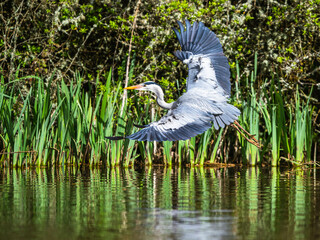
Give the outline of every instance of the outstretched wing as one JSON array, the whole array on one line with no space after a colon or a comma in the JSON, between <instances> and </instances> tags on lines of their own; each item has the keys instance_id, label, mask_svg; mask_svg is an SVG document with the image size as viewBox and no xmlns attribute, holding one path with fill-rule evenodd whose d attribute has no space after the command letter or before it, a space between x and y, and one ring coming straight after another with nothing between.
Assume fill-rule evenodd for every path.
<instances>
[{"instance_id":1,"label":"outstretched wing","mask_svg":"<svg viewBox=\"0 0 320 240\"><path fill-rule=\"evenodd\" d=\"M224 127L235 121L241 112L235 107L225 102L220 103L204 98L190 98L186 92L185 94L176 101L174 107L167 112L169 113L159 120L148 125L143 129L131 135L126 137L133 140L144 141L167 141L186 140L204 132L211 127L213 122L215 128Z\"/></svg>"},{"instance_id":2,"label":"outstretched wing","mask_svg":"<svg viewBox=\"0 0 320 240\"><path fill-rule=\"evenodd\" d=\"M176 51L175 54L178 58L188 65L189 71L187 82L187 92L182 95L173 105L166 115L157 121L145 126L143 129L131 135L126 137L133 140L146 141L168 141L185 140L195 136L204 132L213 125L216 129L232 123L237 119L240 114L239 109L227 103L228 98L230 95L230 68L227 59L223 54L222 47L216 35L201 23L195 22L192 26L186 19L186 30L182 23L178 21L180 28L180 32L176 29L174 29L182 49L181 51ZM122 137L112 137L113 140L122 139Z\"/></svg>"},{"instance_id":3,"label":"outstretched wing","mask_svg":"<svg viewBox=\"0 0 320 240\"><path fill-rule=\"evenodd\" d=\"M208 91L211 89L216 89L222 95L228 97L230 96L230 91L231 87L230 82L230 67L227 59L223 53L222 47L220 42L216 35L201 22L194 22L192 26L187 19L186 22L186 29L179 20L178 23L180 28L180 32L174 28L173 29L179 41L182 50L174 52L175 56L188 65L189 73L187 80L187 92L193 87L207 89Z\"/></svg>"}]
</instances>

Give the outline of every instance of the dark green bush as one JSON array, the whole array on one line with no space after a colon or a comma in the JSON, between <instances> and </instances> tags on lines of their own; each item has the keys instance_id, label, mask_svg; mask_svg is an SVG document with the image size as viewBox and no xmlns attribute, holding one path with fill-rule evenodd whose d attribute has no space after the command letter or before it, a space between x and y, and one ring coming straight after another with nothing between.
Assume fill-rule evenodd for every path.
<instances>
[{"instance_id":1,"label":"dark green bush","mask_svg":"<svg viewBox=\"0 0 320 240\"><path fill-rule=\"evenodd\" d=\"M237 60L244 74L249 73L252 69L254 53L258 52L258 79L270 78L276 74L285 90L294 91L293 84L300 83L303 90L309 90L312 84L318 84L320 55L320 28L320 0L300 1L253 1L249 0L235 1L218 0L208 1L161 0L157 1L146 0L142 2L139 8L131 55L135 54L134 82L149 80L160 82L167 89L177 88L179 83L179 89L171 94L170 98L175 98L181 93L186 75L185 67L172 55L173 51L179 47L171 27L177 26L176 20L202 21L217 34L233 69ZM65 0L49 1L3 1L0 5L1 16L0 41L0 68L7 79L14 77L13 73L20 67L20 75L36 74L49 77L54 71L58 80L63 78L67 81L77 70L89 80L95 79L98 72L104 73L112 66L114 81L119 81L125 70L125 63L127 58L135 9L138 1L109 1L105 0L87 1Z\"/></svg>"}]
</instances>

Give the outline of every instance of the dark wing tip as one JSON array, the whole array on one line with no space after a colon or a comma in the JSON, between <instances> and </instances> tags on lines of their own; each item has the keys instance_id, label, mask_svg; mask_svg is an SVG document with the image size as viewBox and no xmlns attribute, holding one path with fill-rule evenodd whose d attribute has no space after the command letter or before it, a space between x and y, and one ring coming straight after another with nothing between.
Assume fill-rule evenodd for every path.
<instances>
[{"instance_id":1,"label":"dark wing tip","mask_svg":"<svg viewBox=\"0 0 320 240\"><path fill-rule=\"evenodd\" d=\"M106 139L113 140L122 140L127 138L123 136L114 136L112 137L105 137Z\"/></svg>"},{"instance_id":2,"label":"dark wing tip","mask_svg":"<svg viewBox=\"0 0 320 240\"><path fill-rule=\"evenodd\" d=\"M203 55L212 54L223 53L222 47L220 41L214 32L205 26L203 22L193 22L192 26L189 20L185 19L185 23L186 27L184 27L183 22L177 21L180 29L180 33L176 28L172 28L176 34L178 39L181 46L182 51L191 52L195 55L200 54L205 54Z\"/></svg>"},{"instance_id":3,"label":"dark wing tip","mask_svg":"<svg viewBox=\"0 0 320 240\"><path fill-rule=\"evenodd\" d=\"M133 127L134 126L138 128L145 128L149 126L149 124L145 125L141 125L133 123Z\"/></svg>"}]
</instances>

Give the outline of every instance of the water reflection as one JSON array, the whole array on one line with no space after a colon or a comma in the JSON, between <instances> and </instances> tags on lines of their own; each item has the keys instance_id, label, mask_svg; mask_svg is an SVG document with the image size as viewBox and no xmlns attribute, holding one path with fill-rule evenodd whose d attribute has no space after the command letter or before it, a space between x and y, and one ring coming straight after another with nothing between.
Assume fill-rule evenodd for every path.
<instances>
[{"instance_id":1,"label":"water reflection","mask_svg":"<svg viewBox=\"0 0 320 240\"><path fill-rule=\"evenodd\" d=\"M320 184L319 170L298 170L294 169L281 171L277 169L242 169L232 168L226 169L180 168L118 169L96 169L84 171L77 169L60 169L10 170L6 169L0 170L0 239L15 239L164 239L319 239L320 215L319 207L320 197Z\"/></svg>"}]
</instances>

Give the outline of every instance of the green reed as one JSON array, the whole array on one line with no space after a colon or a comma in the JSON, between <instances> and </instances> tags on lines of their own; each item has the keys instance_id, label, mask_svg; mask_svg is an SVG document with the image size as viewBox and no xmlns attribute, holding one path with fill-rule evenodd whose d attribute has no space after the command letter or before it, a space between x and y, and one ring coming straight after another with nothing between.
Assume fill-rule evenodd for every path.
<instances>
[{"instance_id":1,"label":"green reed","mask_svg":"<svg viewBox=\"0 0 320 240\"><path fill-rule=\"evenodd\" d=\"M151 165L156 161L169 166L176 164L202 165L222 162L231 164L234 155L241 155L242 164L254 165L261 164L263 160L273 166L278 166L281 160L289 161L295 164L300 164L306 161L310 161L313 143L312 118L312 107L310 103L310 96L303 102L299 96L298 87L294 98L290 98L283 93L277 79L258 81L257 76L258 63L256 56L253 72L246 77L242 77L238 63L236 67L235 91L232 95L231 104L235 103L241 109L240 124L258 139L262 143L263 147L259 149L249 143L239 134L229 128L217 131L213 128L200 135L185 141L167 142L158 143L154 142L138 142L127 139L118 141L107 140L105 136L120 136L129 135L139 130L132 123L143 125L159 119L166 112L159 109L149 95L147 104L140 101L136 93L129 93L130 98L125 104L123 113L121 116L119 103L123 92L121 82L112 80L111 71L92 82L87 83L85 91L82 77L76 74L73 81L67 84L63 81L53 86L53 75L47 82L36 76L19 77L17 72L15 80L7 83L0 77L0 161L2 165L17 167L35 165L39 166L60 165L99 165L103 164L111 167L119 165L126 167L134 165L137 161L144 164ZM22 82L29 82L24 86L29 86L28 92L20 88ZM130 80L133 75L130 70Z\"/></svg>"},{"instance_id":2,"label":"green reed","mask_svg":"<svg viewBox=\"0 0 320 240\"><path fill-rule=\"evenodd\" d=\"M295 151L295 161L299 163L303 162L304 159L311 160L312 133L312 109L310 109L309 104L311 92L305 104L301 103L299 95L298 89L297 87L296 96L295 119L295 123L291 126L295 128L295 135L292 129L292 138L295 138L295 148L293 145L292 147Z\"/></svg>"},{"instance_id":3,"label":"green reed","mask_svg":"<svg viewBox=\"0 0 320 240\"><path fill-rule=\"evenodd\" d=\"M41 78L34 76L19 78L12 82L5 84L1 78L0 95L0 117L1 122L0 135L1 142L0 159L2 164L17 167L32 165L45 166L54 164L63 165L69 164L76 165L86 164L93 165L101 164L103 162L107 165L117 165L124 159L123 165L128 166L131 160L135 158L136 152L133 142L127 141L113 142L108 145L104 137L110 135L117 124L118 133L123 134L121 125L125 124L124 120L120 117L115 121L114 116L117 109L114 105L118 98L121 89L120 85L114 90L114 86L111 86L111 71L106 78L106 84L100 84L98 80L90 85L88 91L83 90L82 78L76 74L75 81L66 85L63 80L56 88L51 87L52 78L45 84ZM23 95L16 82L31 81L32 83L27 94Z\"/></svg>"},{"instance_id":4,"label":"green reed","mask_svg":"<svg viewBox=\"0 0 320 240\"><path fill-rule=\"evenodd\" d=\"M255 59L254 70L250 75L250 82L248 77L245 78L245 84L244 88L249 90L248 95L244 95L243 93L239 91L239 85L237 88L239 92L236 94L238 102L242 105L241 114L239 118L239 122L250 134L254 135L257 140L259 140L259 130L260 118L259 107L258 109L259 104L256 91L254 85L256 81L257 71L257 55L255 55ZM240 143L242 151L243 161L244 164L248 164L253 166L260 162L260 153L259 149L255 146L246 141L238 132L237 134L240 139ZM240 84L242 81L240 74L239 66L237 63L237 78Z\"/></svg>"},{"instance_id":5,"label":"green reed","mask_svg":"<svg viewBox=\"0 0 320 240\"><path fill-rule=\"evenodd\" d=\"M306 103L300 101L299 92L297 88L294 104L288 100L290 96L285 96L281 90L279 82L274 79L270 81L266 80L262 83L260 87L255 87L257 72L257 54L255 60L254 70L250 75L250 82L249 78L241 79L239 67L237 64L237 78L239 82L236 81L236 95L238 103L241 104L241 115L238 122L243 126L261 142L263 146L260 150L248 142L239 134L243 163L251 165L259 164L265 160L273 166L278 166L281 160L289 161L295 164L300 164L311 159L311 152L313 143L312 120L312 110L310 104L311 91ZM239 86L242 82L243 88L249 90L247 94L241 91Z\"/></svg>"}]
</instances>

